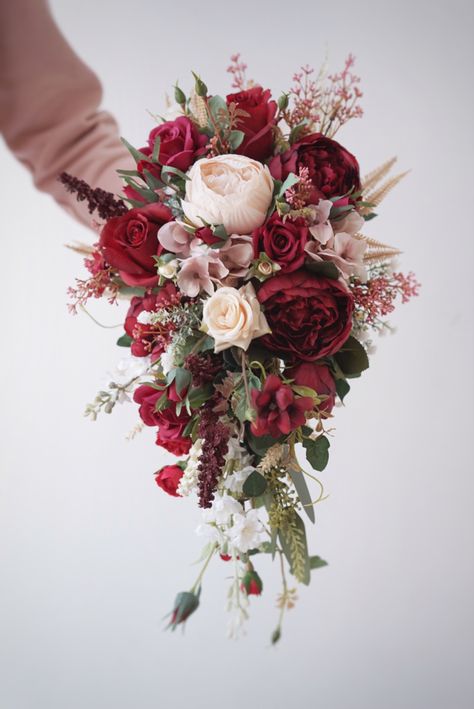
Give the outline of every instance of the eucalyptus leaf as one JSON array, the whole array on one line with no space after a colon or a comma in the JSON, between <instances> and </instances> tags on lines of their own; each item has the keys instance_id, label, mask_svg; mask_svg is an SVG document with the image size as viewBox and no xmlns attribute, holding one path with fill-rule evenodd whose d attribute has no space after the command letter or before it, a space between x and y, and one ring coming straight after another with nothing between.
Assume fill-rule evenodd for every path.
<instances>
[{"instance_id":1,"label":"eucalyptus leaf","mask_svg":"<svg viewBox=\"0 0 474 709\"><path fill-rule=\"evenodd\" d=\"M299 177L293 173L290 173L281 185L277 194L277 197L283 197L286 191L301 180Z\"/></svg>"},{"instance_id":2,"label":"eucalyptus leaf","mask_svg":"<svg viewBox=\"0 0 474 709\"><path fill-rule=\"evenodd\" d=\"M323 471L327 465L329 458L329 450L330 444L328 439L323 435L314 440L312 439L303 439L303 445L305 449L307 461L317 471Z\"/></svg>"},{"instance_id":3,"label":"eucalyptus leaf","mask_svg":"<svg viewBox=\"0 0 474 709\"><path fill-rule=\"evenodd\" d=\"M237 150L242 143L245 137L245 132L238 130L231 130L229 137L229 143L230 147L233 151Z\"/></svg>"},{"instance_id":4,"label":"eucalyptus leaf","mask_svg":"<svg viewBox=\"0 0 474 709\"><path fill-rule=\"evenodd\" d=\"M176 368L175 380L176 390L178 397L189 385L191 381L192 377L191 373L189 370L182 368Z\"/></svg>"},{"instance_id":5,"label":"eucalyptus leaf","mask_svg":"<svg viewBox=\"0 0 474 709\"><path fill-rule=\"evenodd\" d=\"M255 436L249 429L246 435L247 442L253 452L260 457L263 457L269 448L277 443L280 439L276 439L269 435L261 436Z\"/></svg>"},{"instance_id":6,"label":"eucalyptus leaf","mask_svg":"<svg viewBox=\"0 0 474 709\"><path fill-rule=\"evenodd\" d=\"M350 386L346 379L336 379L335 381L336 391L338 396L342 402L347 394L348 394L350 390Z\"/></svg>"},{"instance_id":7,"label":"eucalyptus leaf","mask_svg":"<svg viewBox=\"0 0 474 709\"><path fill-rule=\"evenodd\" d=\"M265 478L255 469L249 476L246 480L243 485L243 492L245 496L253 498L254 497L258 497L264 493L267 487L267 482Z\"/></svg>"},{"instance_id":8,"label":"eucalyptus leaf","mask_svg":"<svg viewBox=\"0 0 474 709\"><path fill-rule=\"evenodd\" d=\"M132 342L133 342L132 338L128 335L127 334L123 334L122 336L118 338L116 344L121 347L130 347Z\"/></svg>"},{"instance_id":9,"label":"eucalyptus leaf","mask_svg":"<svg viewBox=\"0 0 474 709\"><path fill-rule=\"evenodd\" d=\"M335 359L340 368L345 375L357 375L366 370L369 366L369 361L366 351L360 342L355 337L351 336L349 338L343 346L334 356Z\"/></svg>"},{"instance_id":10,"label":"eucalyptus leaf","mask_svg":"<svg viewBox=\"0 0 474 709\"><path fill-rule=\"evenodd\" d=\"M288 472L293 483L303 508L311 522L315 523L315 514L310 493L303 473L297 469L288 468Z\"/></svg>"},{"instance_id":11,"label":"eucalyptus leaf","mask_svg":"<svg viewBox=\"0 0 474 709\"><path fill-rule=\"evenodd\" d=\"M339 271L337 267L334 262L330 261L315 261L311 260L311 261L305 264L305 268L315 274L324 277L336 280L339 278Z\"/></svg>"},{"instance_id":12,"label":"eucalyptus leaf","mask_svg":"<svg viewBox=\"0 0 474 709\"><path fill-rule=\"evenodd\" d=\"M311 571L312 570L319 568L321 568L328 565L328 562L327 562L320 557L318 556L310 556L309 561Z\"/></svg>"}]
</instances>

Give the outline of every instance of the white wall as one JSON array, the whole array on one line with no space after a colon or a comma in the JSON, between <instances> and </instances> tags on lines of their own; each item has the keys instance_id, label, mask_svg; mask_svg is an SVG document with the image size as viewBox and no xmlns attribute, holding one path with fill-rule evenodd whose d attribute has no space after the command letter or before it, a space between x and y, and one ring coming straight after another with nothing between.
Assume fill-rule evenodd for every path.
<instances>
[{"instance_id":1,"label":"white wall","mask_svg":"<svg viewBox=\"0 0 474 709\"><path fill-rule=\"evenodd\" d=\"M265 585L264 597L254 600L247 637L234 644L225 638L226 566L216 562L205 581L201 609L190 621L184 636L162 632L162 619L177 592L191 585L200 544L193 532L199 515L191 502L169 498L156 488L151 474L166 460L148 429L132 444L123 439L137 419L132 405L92 424L81 417L84 404L93 398L104 371L118 358L114 331L101 330L84 316L73 318L67 314L65 290L80 271L80 260L62 245L90 235L33 188L28 175L1 145L2 341L0 603L0 709L166 709L256 706L272 709L301 706L344 709L468 709L473 699L472 418L472 89L472 4L466 1L370 2L300 0L299 4L242 0L238 3L192 2L53 0L54 13L71 43L104 80L106 106L117 116L127 139L140 145L152 123L145 110L161 111L165 91L178 78L186 88L191 67L200 72L214 92L225 92L230 83L225 71L229 54L241 49L254 77L277 92L287 87L299 63L320 63L327 45L335 69L349 50L356 54L365 92L365 116L338 135L367 171L395 153L412 173L386 202L367 233L404 249L403 267L415 270L423 285L421 297L392 318L399 327L397 336L382 341L368 373L354 385L346 409L338 411L330 465L323 477L331 498L318 508L317 527L311 531L312 550L328 559L331 566L318 572L287 619L281 644L273 650L267 641L276 621L277 569L259 562ZM120 322L118 312L96 303L92 311L107 323Z\"/></svg>"}]
</instances>

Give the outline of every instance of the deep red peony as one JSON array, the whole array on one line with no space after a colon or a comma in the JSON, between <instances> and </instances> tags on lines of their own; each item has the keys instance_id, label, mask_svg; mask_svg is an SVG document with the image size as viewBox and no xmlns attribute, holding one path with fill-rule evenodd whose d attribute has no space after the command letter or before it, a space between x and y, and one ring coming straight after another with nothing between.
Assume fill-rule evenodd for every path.
<instances>
[{"instance_id":1,"label":"deep red peony","mask_svg":"<svg viewBox=\"0 0 474 709\"><path fill-rule=\"evenodd\" d=\"M183 474L183 469L177 465L166 465L155 474L155 478L156 484L171 496L181 497L177 491L178 486Z\"/></svg>"},{"instance_id":2,"label":"deep red peony","mask_svg":"<svg viewBox=\"0 0 474 709\"><path fill-rule=\"evenodd\" d=\"M132 209L122 216L112 218L106 223L101 232L99 244L107 263L118 269L121 277L126 284L132 286L153 286L157 284L158 278L154 256L158 256L162 253L163 249L157 238L157 232L162 225L172 219L172 214L167 207L159 203L155 203L142 207Z\"/></svg>"},{"instance_id":3,"label":"deep red peony","mask_svg":"<svg viewBox=\"0 0 474 709\"><path fill-rule=\"evenodd\" d=\"M285 153L275 156L268 164L273 177L279 180L284 180L291 172L298 175L300 167L308 167L309 177L314 187L308 202L316 205L320 199L328 199L346 194L352 190L360 190L360 183L359 166L356 158L339 143L318 133L305 137L291 146Z\"/></svg>"},{"instance_id":4,"label":"deep red peony","mask_svg":"<svg viewBox=\"0 0 474 709\"><path fill-rule=\"evenodd\" d=\"M319 395L323 395L328 397L318 407L320 411L330 413L335 405L336 387L334 378L326 365L321 365L311 362L304 362L304 363L286 370L284 373L286 378L294 380L294 384L311 388Z\"/></svg>"},{"instance_id":5,"label":"deep red peony","mask_svg":"<svg viewBox=\"0 0 474 709\"><path fill-rule=\"evenodd\" d=\"M244 111L249 115L240 117L237 129L242 131L245 135L243 142L235 152L262 162L271 156L273 152L273 129L277 107L276 101L271 100L271 92L259 86L255 86L250 89L241 91L227 96L227 104L235 103L238 109Z\"/></svg>"},{"instance_id":6,"label":"deep red peony","mask_svg":"<svg viewBox=\"0 0 474 709\"><path fill-rule=\"evenodd\" d=\"M306 419L305 412L313 410L313 399L309 397L300 397L295 394L289 385L283 383L277 375L269 374L266 379L262 390L253 389L251 393L252 402L257 414L257 420L251 424L251 431L257 436L270 435L275 438L288 434L300 426L305 424Z\"/></svg>"},{"instance_id":7,"label":"deep red peony","mask_svg":"<svg viewBox=\"0 0 474 709\"><path fill-rule=\"evenodd\" d=\"M192 443L191 438L183 436L184 430L191 418L184 407L178 415L176 409L176 404L180 399L173 382L166 390L159 390L149 385L145 384L137 388L134 394L134 401L139 404L139 414L145 424L149 426L158 426L156 444L176 455L188 454ZM156 411L157 404L162 396L167 396L169 402L167 406L160 411Z\"/></svg>"},{"instance_id":8,"label":"deep red peony","mask_svg":"<svg viewBox=\"0 0 474 709\"><path fill-rule=\"evenodd\" d=\"M319 277L306 270L302 269L288 274L277 275L264 282L257 293L258 299L264 307L265 315L272 331L270 335L262 336L262 342L269 350L277 353L285 360L293 361L297 360L312 361L331 355L338 351L350 335L352 324L353 296L340 281Z\"/></svg>"},{"instance_id":9,"label":"deep red peony","mask_svg":"<svg viewBox=\"0 0 474 709\"><path fill-rule=\"evenodd\" d=\"M254 257L258 258L261 252L265 253L270 259L280 266L282 271L287 273L298 269L304 264L305 256L305 247L308 237L308 228L303 220L292 221L288 219L284 223L276 212L266 223L252 233Z\"/></svg>"}]
</instances>

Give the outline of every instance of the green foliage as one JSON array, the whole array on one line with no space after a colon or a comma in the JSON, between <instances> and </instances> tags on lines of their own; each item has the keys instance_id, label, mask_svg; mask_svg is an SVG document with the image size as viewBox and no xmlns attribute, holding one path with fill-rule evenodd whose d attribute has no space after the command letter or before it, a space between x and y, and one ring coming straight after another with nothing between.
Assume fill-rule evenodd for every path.
<instances>
[{"instance_id":1,"label":"green foliage","mask_svg":"<svg viewBox=\"0 0 474 709\"><path fill-rule=\"evenodd\" d=\"M306 452L306 458L309 463L316 471L320 471L324 470L328 463L330 442L324 435L320 435L316 440L305 438L302 442Z\"/></svg>"},{"instance_id":2,"label":"green foliage","mask_svg":"<svg viewBox=\"0 0 474 709\"><path fill-rule=\"evenodd\" d=\"M123 347L130 347L131 344L133 340L132 339L129 335L125 334L123 334L123 335L119 337L116 343L118 346Z\"/></svg>"},{"instance_id":3,"label":"green foliage","mask_svg":"<svg viewBox=\"0 0 474 709\"><path fill-rule=\"evenodd\" d=\"M342 371L347 376L356 376L367 369L369 366L369 361L366 351L360 342L355 337L351 336L349 338L343 346L334 356L334 358Z\"/></svg>"},{"instance_id":4,"label":"green foliage","mask_svg":"<svg viewBox=\"0 0 474 709\"><path fill-rule=\"evenodd\" d=\"M311 261L305 264L305 268L315 274L319 276L325 277L331 279L337 280L339 277L339 271L337 267L334 262L328 261Z\"/></svg>"},{"instance_id":5,"label":"green foliage","mask_svg":"<svg viewBox=\"0 0 474 709\"><path fill-rule=\"evenodd\" d=\"M267 487L267 482L263 475L261 475L258 471L254 470L249 476L246 480L243 485L243 492L245 496L253 498L258 497L264 493Z\"/></svg>"},{"instance_id":6,"label":"green foliage","mask_svg":"<svg viewBox=\"0 0 474 709\"><path fill-rule=\"evenodd\" d=\"M261 436L255 436L250 429L246 433L246 440L249 446L254 453L260 457L263 457L270 447L276 444L278 440L269 435Z\"/></svg>"},{"instance_id":7,"label":"green foliage","mask_svg":"<svg viewBox=\"0 0 474 709\"><path fill-rule=\"evenodd\" d=\"M310 493L304 475L301 471L292 468L288 468L288 473L293 483L303 508L311 522L315 523L315 514Z\"/></svg>"},{"instance_id":8,"label":"green foliage","mask_svg":"<svg viewBox=\"0 0 474 709\"><path fill-rule=\"evenodd\" d=\"M232 151L236 151L243 141L245 137L245 132L238 130L231 130L229 136L229 145Z\"/></svg>"},{"instance_id":9,"label":"green foliage","mask_svg":"<svg viewBox=\"0 0 474 709\"><path fill-rule=\"evenodd\" d=\"M337 394L341 401L343 401L345 397L350 391L350 386L346 379L340 378L335 380L336 390Z\"/></svg>"},{"instance_id":10,"label":"green foliage","mask_svg":"<svg viewBox=\"0 0 474 709\"><path fill-rule=\"evenodd\" d=\"M318 556L310 556L309 561L311 571L328 565L328 562L327 562L320 557Z\"/></svg>"},{"instance_id":11,"label":"green foliage","mask_svg":"<svg viewBox=\"0 0 474 709\"><path fill-rule=\"evenodd\" d=\"M303 521L299 515L293 510L286 524L278 529L278 537L284 554L289 564L291 572L298 581L306 585L310 584L310 567L305 528Z\"/></svg>"},{"instance_id":12,"label":"green foliage","mask_svg":"<svg viewBox=\"0 0 474 709\"><path fill-rule=\"evenodd\" d=\"M198 75L194 72L192 72L193 76L195 80L195 92L199 97L204 98L208 95L207 94L208 90L206 85Z\"/></svg>"}]
</instances>

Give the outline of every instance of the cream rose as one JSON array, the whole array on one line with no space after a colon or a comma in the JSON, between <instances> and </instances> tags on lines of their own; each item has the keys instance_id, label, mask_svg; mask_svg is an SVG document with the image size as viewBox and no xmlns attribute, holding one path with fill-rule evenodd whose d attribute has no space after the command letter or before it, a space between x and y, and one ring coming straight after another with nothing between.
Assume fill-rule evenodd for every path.
<instances>
[{"instance_id":1,"label":"cream rose","mask_svg":"<svg viewBox=\"0 0 474 709\"><path fill-rule=\"evenodd\" d=\"M263 224L272 199L273 189L273 181L267 166L245 156L233 154L227 154L211 158L204 158L197 161L188 172L189 179L186 183L186 196L182 203L183 210L187 218L195 225L202 226L205 222L215 225L223 224L228 234L246 235Z\"/></svg>"},{"instance_id":2,"label":"cream rose","mask_svg":"<svg viewBox=\"0 0 474 709\"><path fill-rule=\"evenodd\" d=\"M215 339L215 353L219 352L232 346L236 346L247 350L252 340L263 335L271 332L266 319L261 309L253 286L249 283L238 289L227 287L220 288L204 303L203 318L203 328Z\"/></svg>"}]
</instances>

